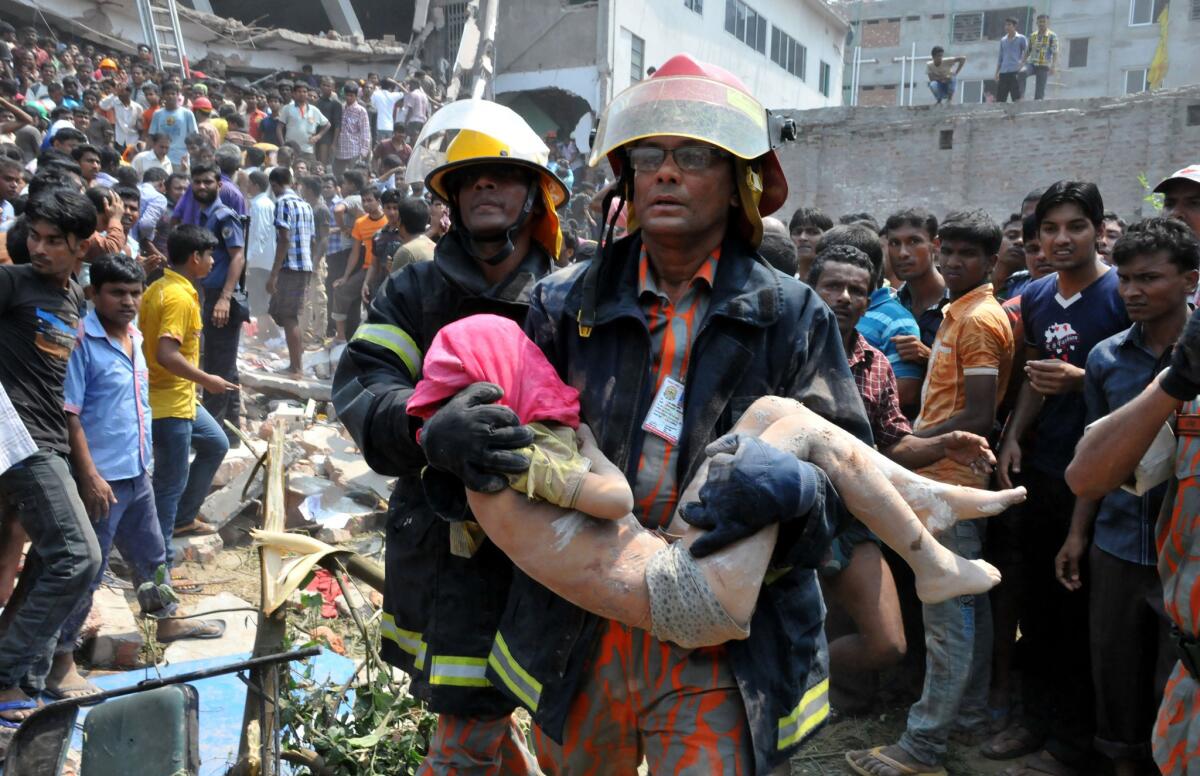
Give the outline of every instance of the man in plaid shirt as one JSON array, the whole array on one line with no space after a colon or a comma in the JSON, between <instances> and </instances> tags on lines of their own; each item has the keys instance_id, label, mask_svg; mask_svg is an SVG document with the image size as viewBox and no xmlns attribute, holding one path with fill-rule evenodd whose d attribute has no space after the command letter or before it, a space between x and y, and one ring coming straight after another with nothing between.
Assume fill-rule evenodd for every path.
<instances>
[{"instance_id":1,"label":"man in plaid shirt","mask_svg":"<svg viewBox=\"0 0 1200 776\"><path fill-rule=\"evenodd\" d=\"M357 162L369 160L371 148L371 136L369 115L358 99L359 95L359 86L351 81L346 83L343 89L344 101L341 123L336 131L333 142L334 152L333 172L338 177Z\"/></svg>"},{"instance_id":2,"label":"man in plaid shirt","mask_svg":"<svg viewBox=\"0 0 1200 776\"><path fill-rule=\"evenodd\" d=\"M908 468L918 468L946 457L983 469L995 462L984 438L967 432L955 431L929 438L914 437L910 423L900 409L896 380L886 355L868 343L855 328L869 306L872 291L879 285L880 270L864 252L845 243L825 248L813 262L807 281L835 314L851 372L860 393L876 445L881 452ZM847 673L881 670L901 659L906 645L895 583L874 536L857 520L836 538L821 569L823 589L831 606L842 608L854 622L859 632L830 641L831 690L835 693L846 688Z\"/></svg>"},{"instance_id":3,"label":"man in plaid shirt","mask_svg":"<svg viewBox=\"0 0 1200 776\"><path fill-rule=\"evenodd\" d=\"M275 323L284 330L289 356L289 365L283 373L297 379L302 379L303 344L299 318L312 270L312 255L315 236L314 216L311 206L292 189L292 175L287 167L276 167L270 172L269 183L276 198L275 223L277 235L275 259L267 289L271 299L268 311Z\"/></svg>"}]
</instances>

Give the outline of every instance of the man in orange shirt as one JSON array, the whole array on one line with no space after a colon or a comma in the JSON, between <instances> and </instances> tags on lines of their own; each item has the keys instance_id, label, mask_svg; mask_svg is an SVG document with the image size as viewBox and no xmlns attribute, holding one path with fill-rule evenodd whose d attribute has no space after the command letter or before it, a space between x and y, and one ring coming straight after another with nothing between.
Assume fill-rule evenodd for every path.
<instances>
[{"instance_id":1,"label":"man in orange shirt","mask_svg":"<svg viewBox=\"0 0 1200 776\"><path fill-rule=\"evenodd\" d=\"M982 211L951 213L938 229L939 269L951 297L932 348L922 395L922 410L913 427L916 436L929 437L953 431L967 431L986 437L992 432L997 404L1004 394L1012 364L1013 339L1010 325L988 282L1003 236L999 226ZM847 759L854 772L870 776L887 773L942 774L949 735L957 729L972 733L985 730L991 647L991 615L987 595L964 596L939 604L923 606L927 650L925 683L921 699L910 709L907 727L898 744L847 753ZM945 458L917 471L938 481L987 488L989 472ZM962 521L938 537L945 546L966 558L979 558L982 550L978 521Z\"/></svg>"},{"instance_id":2,"label":"man in orange shirt","mask_svg":"<svg viewBox=\"0 0 1200 776\"><path fill-rule=\"evenodd\" d=\"M374 235L386 226L387 222L378 193L374 188L366 188L361 192L362 204L366 213L355 221L351 234L353 244L342 277L333 283L334 295L334 312L330 315L336 326L336 338L338 342L345 342L348 336L352 336L359 322L362 297L362 289L367 273L375 259L373 241ZM352 320L348 328L347 320ZM360 266L360 256L363 260Z\"/></svg>"}]
</instances>

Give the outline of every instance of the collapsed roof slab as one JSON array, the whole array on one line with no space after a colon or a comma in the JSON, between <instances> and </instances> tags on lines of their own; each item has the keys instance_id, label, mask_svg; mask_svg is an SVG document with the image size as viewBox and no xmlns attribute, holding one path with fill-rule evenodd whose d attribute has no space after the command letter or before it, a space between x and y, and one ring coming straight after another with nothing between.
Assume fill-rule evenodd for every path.
<instances>
[{"instance_id":1,"label":"collapsed roof slab","mask_svg":"<svg viewBox=\"0 0 1200 776\"><path fill-rule=\"evenodd\" d=\"M207 57L218 59L230 70L267 73L282 70L299 70L302 64L312 64L315 73L339 77L361 77L366 69L386 71L398 64L404 56L406 47L395 42L312 35L289 30L252 27L237 21L199 12L180 5L179 12L185 46L190 61L197 62ZM99 3L94 0L58 0L51 6L42 5L38 0L1 0L0 7L8 6L22 9L22 15L41 14L59 26L105 47L132 53L142 38L142 31L133 0Z\"/></svg>"}]
</instances>

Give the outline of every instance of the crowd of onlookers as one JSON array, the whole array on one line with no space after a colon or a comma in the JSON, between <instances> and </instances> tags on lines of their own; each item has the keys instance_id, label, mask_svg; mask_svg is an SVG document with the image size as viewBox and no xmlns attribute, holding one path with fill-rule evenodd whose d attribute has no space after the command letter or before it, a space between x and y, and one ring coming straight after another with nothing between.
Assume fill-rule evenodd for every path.
<instances>
[{"instance_id":1,"label":"crowd of onlookers","mask_svg":"<svg viewBox=\"0 0 1200 776\"><path fill-rule=\"evenodd\" d=\"M35 693L91 693L70 657L111 546L118 546L147 614L171 614L177 606L154 580L173 560L171 536L214 530L199 518L201 505L240 423L238 356L246 336L288 357L280 373L305 380L305 349L352 339L365 307L390 272L433 257L436 243L453 227L447 205L404 176L414 141L445 95L436 77L416 69L401 82L375 74L342 84L307 71L258 81L159 71L144 46L136 56L108 54L0 24L0 265L0 316L0 382L16 410L0 401L0 433L26 432L38 451L16 470L0 466L0 491L8 496L0 580L8 631L0 645L1 726L23 717ZM1005 576L994 592L921 607L904 566L859 525L838 537L823 567L835 707L848 712L871 707L871 675L904 659L924 682L899 742L850 755L853 765L870 774L938 773L950 741L975 745L994 760L1038 754L1024 773L1087 774L1097 752L1120 774L1141 773L1149 759L1151 725L1175 655L1162 609L1154 530L1164 486L1114 491L1096 502L1072 497L1065 474L1085 426L1127 402L1156 378L1188 317L1200 270L1200 169L1193 166L1163 180L1164 216L1129 224L1107 209L1095 184L1066 180L1033 192L1002 223L977 210L938 216L919 208L904 208L879 221L865 211L832 218L812 207L797 210L788 223L765 218L761 257L812 286L835 314L879 451L933 479L976 487L1026 486L1028 502L991 521L962 521L940 540L963 557L990 559ZM567 263L594 255L604 197L573 138L547 133L551 168L574 194L562 208ZM165 618L159 639L219 637L220 622ZM36 550L10 600L22 540L20 524ZM983 471L965 455L986 440L994 451L995 471ZM78 527L90 518L103 527L92 540ZM27 511L55 519L12 520Z\"/></svg>"}]
</instances>

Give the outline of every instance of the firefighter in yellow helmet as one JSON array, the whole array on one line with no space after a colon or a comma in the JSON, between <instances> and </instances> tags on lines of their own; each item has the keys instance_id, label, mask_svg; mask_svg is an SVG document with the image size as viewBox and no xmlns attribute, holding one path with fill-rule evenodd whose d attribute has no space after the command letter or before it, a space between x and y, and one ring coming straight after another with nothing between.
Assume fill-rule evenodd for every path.
<instances>
[{"instance_id":1,"label":"firefighter in yellow helmet","mask_svg":"<svg viewBox=\"0 0 1200 776\"><path fill-rule=\"evenodd\" d=\"M406 404L420 375L424 353L441 327L470 314L491 313L524 323L532 285L554 269L562 239L555 208L566 200L568 190L546 166L550 150L515 112L490 101L466 100L448 104L430 118L417 140L407 169L406 182L423 181L431 192L449 204L453 227L437 245L433 261L410 264L389 277L371 302L366 321L350 340L334 376L333 401L339 416L375 471L399 478L389 506L386 540L386 585L380 649L385 658L411 675L411 691L439 715L438 728L420 773L537 773L510 714L517 703L496 689L486 675L486 664L506 602L513 573L510 561L490 543L483 541L466 505L464 487L492 492L508 485L501 473L524 471L529 462L513 451L531 443L533 436L509 409L494 403L501 393L496 386L481 383L468 387L423 424L406 413Z\"/></svg>"}]
</instances>

